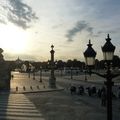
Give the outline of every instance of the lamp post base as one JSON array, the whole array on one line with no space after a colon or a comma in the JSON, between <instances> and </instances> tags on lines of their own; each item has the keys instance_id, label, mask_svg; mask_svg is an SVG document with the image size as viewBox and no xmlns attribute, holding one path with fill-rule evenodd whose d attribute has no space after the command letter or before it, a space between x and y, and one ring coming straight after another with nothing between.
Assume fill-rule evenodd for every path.
<instances>
[{"instance_id":1,"label":"lamp post base","mask_svg":"<svg viewBox=\"0 0 120 120\"><path fill-rule=\"evenodd\" d=\"M49 87L52 88L56 88L56 78L54 77L50 77L49 80Z\"/></svg>"}]
</instances>

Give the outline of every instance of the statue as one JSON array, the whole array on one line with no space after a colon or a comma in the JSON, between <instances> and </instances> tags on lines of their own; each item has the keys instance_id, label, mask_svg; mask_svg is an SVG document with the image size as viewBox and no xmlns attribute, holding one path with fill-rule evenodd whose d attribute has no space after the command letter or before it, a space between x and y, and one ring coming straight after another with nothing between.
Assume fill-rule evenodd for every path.
<instances>
[{"instance_id":1,"label":"statue","mask_svg":"<svg viewBox=\"0 0 120 120\"><path fill-rule=\"evenodd\" d=\"M10 69L8 65L4 59L2 54L3 50L4 49L0 48L0 91L5 91L3 90L8 91L10 90L10 85L11 73Z\"/></svg>"},{"instance_id":2,"label":"statue","mask_svg":"<svg viewBox=\"0 0 120 120\"><path fill-rule=\"evenodd\" d=\"M2 54L3 50L4 49L0 48L0 61L4 61L3 56Z\"/></svg>"}]
</instances>

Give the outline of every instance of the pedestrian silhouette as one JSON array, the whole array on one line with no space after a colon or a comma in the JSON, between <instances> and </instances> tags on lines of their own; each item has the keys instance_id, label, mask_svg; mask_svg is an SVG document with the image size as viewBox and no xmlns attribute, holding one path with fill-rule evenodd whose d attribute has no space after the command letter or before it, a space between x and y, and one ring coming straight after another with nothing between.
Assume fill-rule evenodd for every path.
<instances>
[{"instance_id":1,"label":"pedestrian silhouette","mask_svg":"<svg viewBox=\"0 0 120 120\"><path fill-rule=\"evenodd\" d=\"M102 106L106 106L106 90L104 86L101 91L101 104Z\"/></svg>"},{"instance_id":2,"label":"pedestrian silhouette","mask_svg":"<svg viewBox=\"0 0 120 120\"><path fill-rule=\"evenodd\" d=\"M76 87L75 86L71 86L70 89L71 95L74 94L76 94Z\"/></svg>"},{"instance_id":3,"label":"pedestrian silhouette","mask_svg":"<svg viewBox=\"0 0 120 120\"><path fill-rule=\"evenodd\" d=\"M120 100L120 86L118 89L118 95L117 95Z\"/></svg>"}]
</instances>

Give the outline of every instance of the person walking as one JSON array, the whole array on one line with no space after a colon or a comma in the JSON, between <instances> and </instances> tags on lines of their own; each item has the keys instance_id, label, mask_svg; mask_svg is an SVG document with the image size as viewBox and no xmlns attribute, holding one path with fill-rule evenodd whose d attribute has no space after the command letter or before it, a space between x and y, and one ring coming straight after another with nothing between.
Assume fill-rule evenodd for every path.
<instances>
[{"instance_id":1,"label":"person walking","mask_svg":"<svg viewBox=\"0 0 120 120\"><path fill-rule=\"evenodd\" d=\"M120 86L118 89L117 97L120 99Z\"/></svg>"},{"instance_id":2,"label":"person walking","mask_svg":"<svg viewBox=\"0 0 120 120\"><path fill-rule=\"evenodd\" d=\"M106 106L106 90L104 86L101 91L101 104L102 106Z\"/></svg>"}]
</instances>

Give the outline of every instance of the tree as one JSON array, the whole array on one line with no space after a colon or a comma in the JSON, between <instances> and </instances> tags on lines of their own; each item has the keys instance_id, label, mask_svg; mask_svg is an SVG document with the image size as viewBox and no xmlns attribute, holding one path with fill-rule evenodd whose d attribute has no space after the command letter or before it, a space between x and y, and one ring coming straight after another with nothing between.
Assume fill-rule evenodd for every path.
<instances>
[{"instance_id":1,"label":"tree","mask_svg":"<svg viewBox=\"0 0 120 120\"><path fill-rule=\"evenodd\" d=\"M60 69L58 68L63 68L65 66L65 62L61 61L63 60L58 60L57 63L57 68Z\"/></svg>"},{"instance_id":2,"label":"tree","mask_svg":"<svg viewBox=\"0 0 120 120\"><path fill-rule=\"evenodd\" d=\"M66 63L66 67L72 67L73 65L72 60L69 59Z\"/></svg>"}]
</instances>

